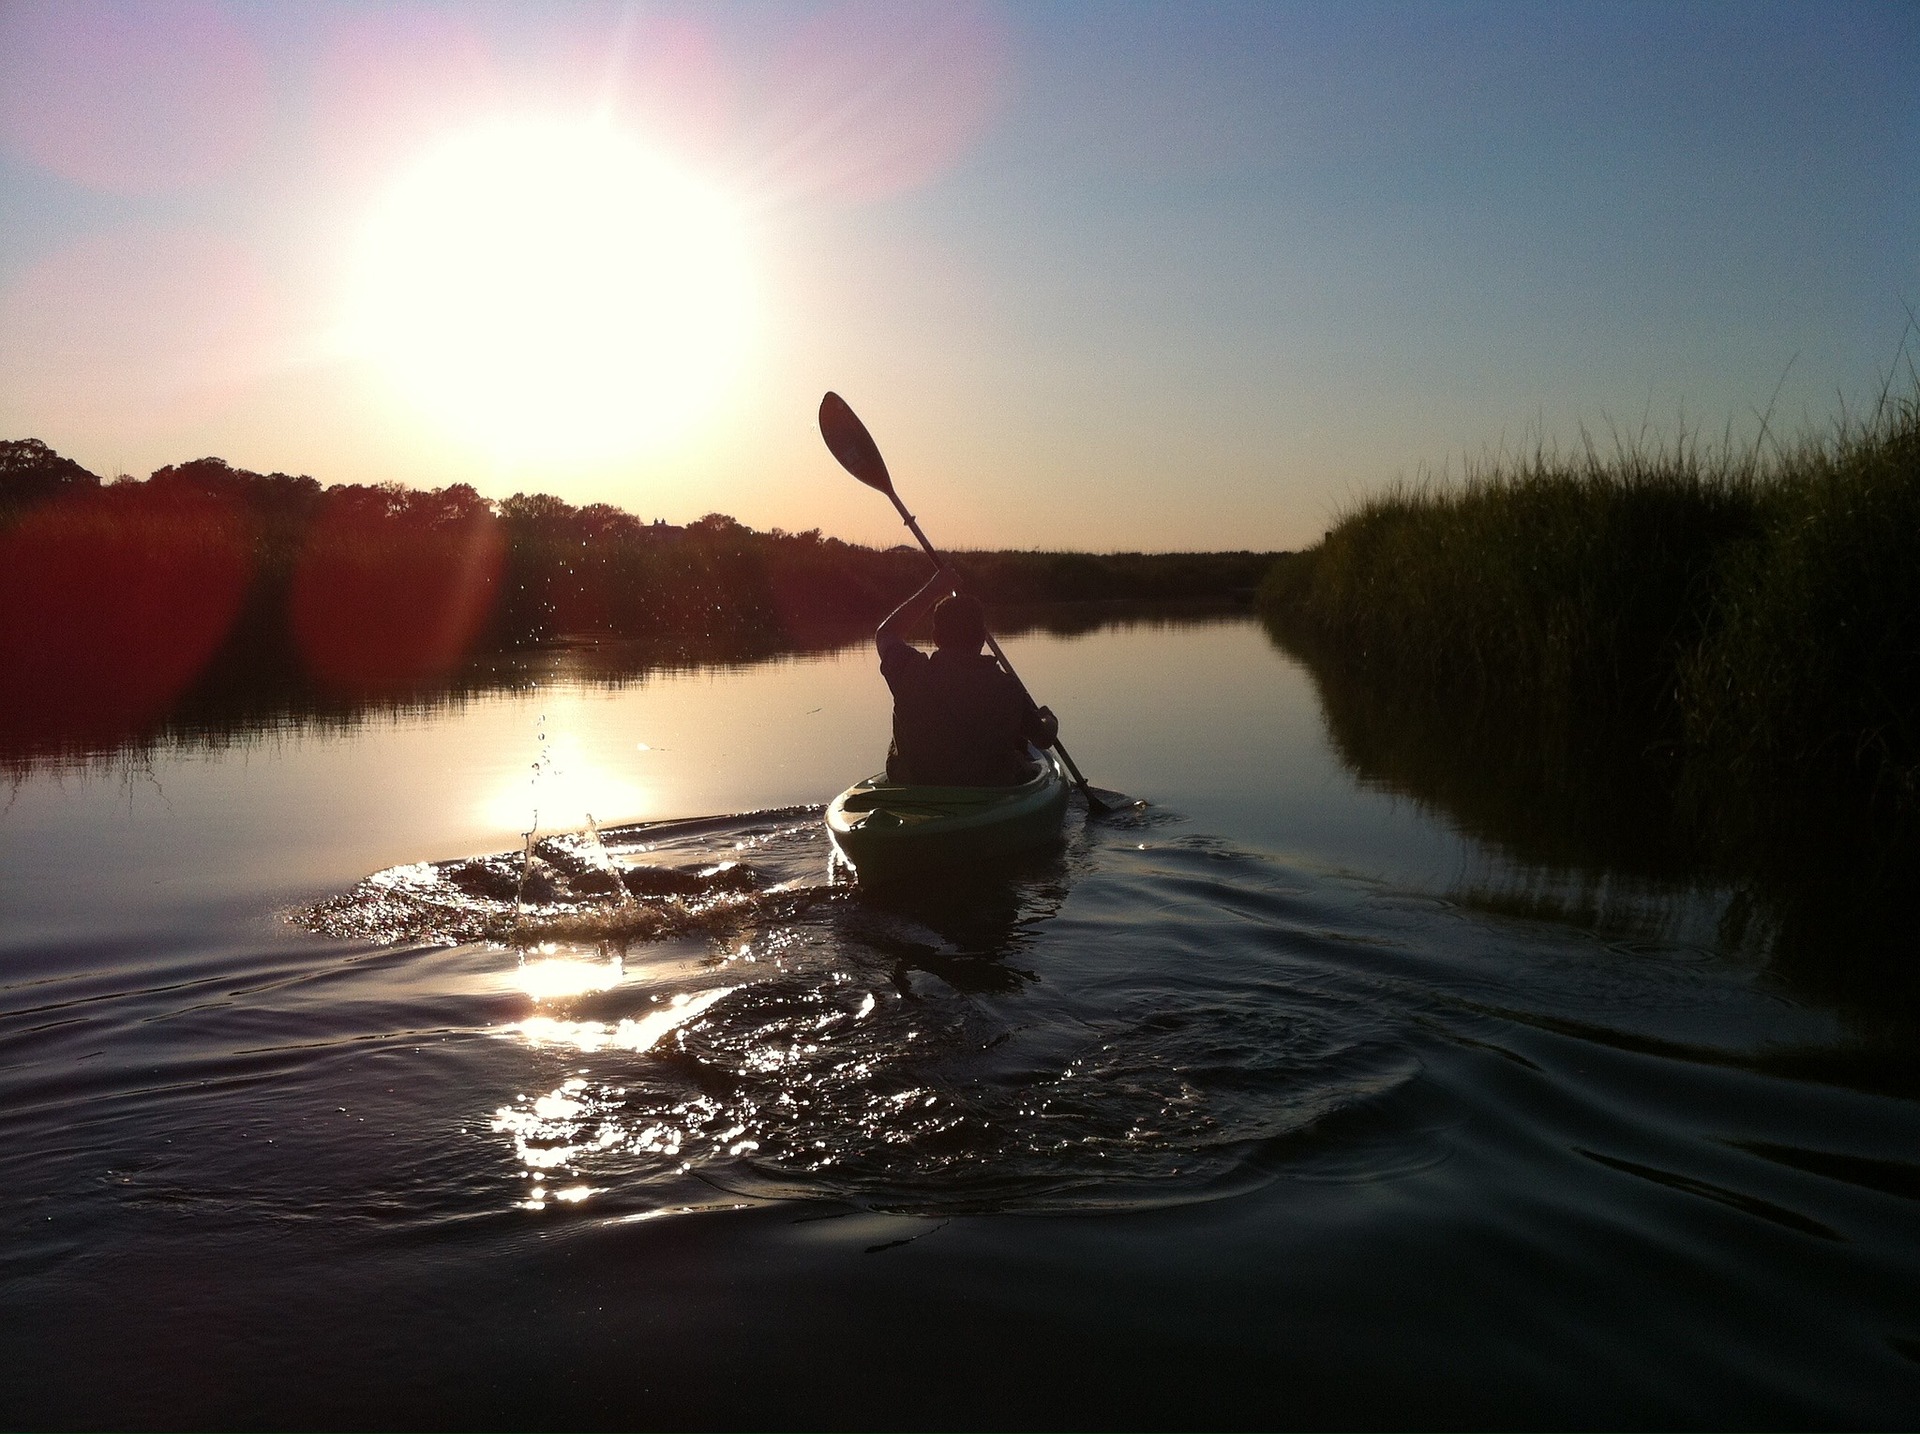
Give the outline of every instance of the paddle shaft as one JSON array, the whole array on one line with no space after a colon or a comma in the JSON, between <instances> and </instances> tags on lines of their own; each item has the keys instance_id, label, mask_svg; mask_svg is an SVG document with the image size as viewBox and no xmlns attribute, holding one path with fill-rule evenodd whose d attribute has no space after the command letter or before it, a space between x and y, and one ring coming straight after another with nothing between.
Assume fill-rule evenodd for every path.
<instances>
[{"instance_id":1,"label":"paddle shaft","mask_svg":"<svg viewBox=\"0 0 1920 1434\"><path fill-rule=\"evenodd\" d=\"M937 567L944 568L948 565L931 543L897 494L889 488L885 490L908 528ZM986 636L986 643L995 658L1016 684L1031 708L1038 705L990 632ZM1052 745L1059 754L1075 782L1090 803L1096 801L1092 795L1087 781L1064 746L1056 737Z\"/></svg>"}]
</instances>

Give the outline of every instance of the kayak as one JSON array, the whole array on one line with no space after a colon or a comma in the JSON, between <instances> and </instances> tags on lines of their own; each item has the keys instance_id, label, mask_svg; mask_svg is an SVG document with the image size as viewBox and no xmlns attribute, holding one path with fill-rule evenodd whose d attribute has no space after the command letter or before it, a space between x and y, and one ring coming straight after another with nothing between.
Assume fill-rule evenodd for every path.
<instances>
[{"instance_id":1,"label":"kayak","mask_svg":"<svg viewBox=\"0 0 1920 1434\"><path fill-rule=\"evenodd\" d=\"M870 777L839 794L827 808L826 822L832 843L863 881L882 881L942 867L964 867L1029 851L1057 841L1071 786L1057 754L1036 752L1037 772L1027 783L1003 787L922 786L896 783L883 774Z\"/></svg>"}]
</instances>

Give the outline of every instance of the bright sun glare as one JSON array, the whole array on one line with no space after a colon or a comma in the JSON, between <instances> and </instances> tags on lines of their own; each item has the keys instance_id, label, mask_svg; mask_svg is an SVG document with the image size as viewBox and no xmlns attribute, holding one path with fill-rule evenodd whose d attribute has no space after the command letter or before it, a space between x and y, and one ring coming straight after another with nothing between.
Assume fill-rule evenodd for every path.
<instances>
[{"instance_id":1,"label":"bright sun glare","mask_svg":"<svg viewBox=\"0 0 1920 1434\"><path fill-rule=\"evenodd\" d=\"M631 819L649 810L649 794L589 759L577 735L565 731L544 748L527 776L516 776L486 801L482 816L502 830L525 830L530 824L547 833L581 828L589 818L610 822Z\"/></svg>"},{"instance_id":2,"label":"bright sun glare","mask_svg":"<svg viewBox=\"0 0 1920 1434\"><path fill-rule=\"evenodd\" d=\"M381 365L401 390L454 434L507 459L588 460L620 456L666 443L684 432L718 401L745 354L754 311L742 223L724 195L632 140L605 127L523 119L489 124L442 140L399 176L365 228L357 258L351 326L357 349Z\"/></svg>"}]
</instances>

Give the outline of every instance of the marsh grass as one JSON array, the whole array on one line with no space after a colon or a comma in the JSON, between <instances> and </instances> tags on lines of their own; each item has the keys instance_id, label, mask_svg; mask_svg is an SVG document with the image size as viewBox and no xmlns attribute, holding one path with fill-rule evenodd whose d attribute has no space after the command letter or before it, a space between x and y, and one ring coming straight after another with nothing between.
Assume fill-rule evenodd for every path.
<instances>
[{"instance_id":1,"label":"marsh grass","mask_svg":"<svg viewBox=\"0 0 1920 1434\"><path fill-rule=\"evenodd\" d=\"M1316 548L1275 565L1260 591L1261 609L1279 632L1328 663L1390 683L1404 695L1484 712L1488 721L1550 727L1566 740L1664 742L1757 786L1808 772L1862 786L1885 810L1912 808L1920 794L1920 385L1907 397L1884 396L1870 419L1791 446L1735 452L1686 437L1666 447L1536 454L1481 465L1460 482L1403 486L1360 504Z\"/></svg>"},{"instance_id":2,"label":"marsh grass","mask_svg":"<svg viewBox=\"0 0 1920 1434\"><path fill-rule=\"evenodd\" d=\"M1910 822L1920 817L1920 385L1912 394L1884 401L1871 421L1787 453L1750 494L1757 516L1749 532L1714 556L1712 620L1699 640L1680 655L1675 684L1690 746L1742 785L1766 788L1788 781L1838 787L1865 801L1878 815Z\"/></svg>"},{"instance_id":3,"label":"marsh grass","mask_svg":"<svg viewBox=\"0 0 1920 1434\"><path fill-rule=\"evenodd\" d=\"M1757 479L1750 460L1730 463L1686 439L1665 452L1563 455L1542 449L1524 460L1493 460L1470 470L1462 482L1404 485L1367 500L1337 524L1320 546L1274 572L1261 594L1264 610L1301 639L1413 691L1455 698L1482 697L1537 717L1568 721L1597 709L1615 717L1647 718L1669 708L1679 656L1698 642L1707 620L1716 555L1755 528Z\"/></svg>"},{"instance_id":4,"label":"marsh grass","mask_svg":"<svg viewBox=\"0 0 1920 1434\"><path fill-rule=\"evenodd\" d=\"M1277 561L1260 590L1260 609L1277 641L1309 663L1321 685L1336 743L1360 773L1448 810L1471 831L1548 861L1601 863L1669 875L1689 871L1753 887L1783 948L1806 952L1847 945L1912 968L1913 945L1898 895L1920 867L1920 377L1904 396L1885 391L1870 414L1791 444L1621 443L1487 461L1456 482L1406 485L1359 504L1315 548Z\"/></svg>"}]
</instances>

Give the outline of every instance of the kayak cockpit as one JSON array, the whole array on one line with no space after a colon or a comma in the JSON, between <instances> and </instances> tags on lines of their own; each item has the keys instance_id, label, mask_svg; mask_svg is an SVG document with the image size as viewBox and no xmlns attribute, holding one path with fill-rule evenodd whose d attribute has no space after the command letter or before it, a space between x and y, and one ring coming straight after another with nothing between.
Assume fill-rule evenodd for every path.
<instances>
[{"instance_id":1,"label":"kayak cockpit","mask_svg":"<svg viewBox=\"0 0 1920 1434\"><path fill-rule=\"evenodd\" d=\"M1054 753L1033 751L1033 777L1017 785L1000 787L920 786L895 782L878 774L842 792L827 808L827 827L835 848L864 881L947 867L962 868L1036 849L1058 839L1069 790L1067 775Z\"/></svg>"}]
</instances>

